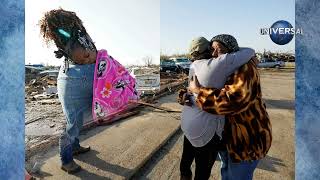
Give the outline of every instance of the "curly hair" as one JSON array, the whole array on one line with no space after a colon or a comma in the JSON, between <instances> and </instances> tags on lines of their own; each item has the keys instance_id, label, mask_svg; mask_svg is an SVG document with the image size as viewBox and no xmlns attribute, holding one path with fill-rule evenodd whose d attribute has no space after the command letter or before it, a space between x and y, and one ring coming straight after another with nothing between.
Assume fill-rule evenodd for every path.
<instances>
[{"instance_id":1,"label":"curly hair","mask_svg":"<svg viewBox=\"0 0 320 180\"><path fill-rule=\"evenodd\" d=\"M62 29L67 32L71 34L77 29L82 30L80 31L86 32L81 20L80 19L76 14L75 12L68 11L64 10L61 8L53 10L52 10L45 13L45 14L39 22L40 28L40 33L42 36L44 40L47 45L51 42L53 41L58 48L62 49L66 46L67 40L66 38L61 35L58 31L58 29Z\"/></svg>"}]
</instances>

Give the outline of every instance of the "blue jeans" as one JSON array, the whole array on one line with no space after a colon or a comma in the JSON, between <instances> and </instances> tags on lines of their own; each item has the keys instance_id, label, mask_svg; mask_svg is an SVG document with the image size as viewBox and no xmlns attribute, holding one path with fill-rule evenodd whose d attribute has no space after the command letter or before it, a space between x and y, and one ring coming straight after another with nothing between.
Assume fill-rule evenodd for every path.
<instances>
[{"instance_id":1,"label":"blue jeans","mask_svg":"<svg viewBox=\"0 0 320 180\"><path fill-rule=\"evenodd\" d=\"M227 151L219 151L219 156L221 160L221 172L222 180L252 180L253 176L253 173L258 164L259 160L249 161L243 161L239 163L232 163L231 159Z\"/></svg>"},{"instance_id":2,"label":"blue jeans","mask_svg":"<svg viewBox=\"0 0 320 180\"><path fill-rule=\"evenodd\" d=\"M90 118L92 119L92 106L93 88L94 70L95 64L90 64L88 65L69 65L69 69L65 72L63 72L64 68L65 67L61 66L57 82L59 99L61 103L65 117L67 122L65 131L62 134L59 141L59 148L62 164L67 164L73 160L72 149L80 147L79 140L78 138L85 119Z\"/></svg>"}]
</instances>

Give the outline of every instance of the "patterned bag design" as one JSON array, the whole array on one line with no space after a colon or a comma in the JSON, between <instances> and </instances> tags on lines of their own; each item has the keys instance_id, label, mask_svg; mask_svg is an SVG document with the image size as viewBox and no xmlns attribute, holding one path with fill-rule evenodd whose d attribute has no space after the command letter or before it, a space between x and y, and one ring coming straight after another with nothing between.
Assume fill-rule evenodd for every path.
<instances>
[{"instance_id":1,"label":"patterned bag design","mask_svg":"<svg viewBox=\"0 0 320 180\"><path fill-rule=\"evenodd\" d=\"M110 121L111 123L113 117L117 114L125 111L130 108L135 106L135 103L129 103L129 101L137 102L139 97L135 87L135 80L123 66L109 55L106 50L99 50L97 56L95 68L94 80L93 89L93 104L92 108L93 118L95 122L102 121Z\"/></svg>"}]
</instances>

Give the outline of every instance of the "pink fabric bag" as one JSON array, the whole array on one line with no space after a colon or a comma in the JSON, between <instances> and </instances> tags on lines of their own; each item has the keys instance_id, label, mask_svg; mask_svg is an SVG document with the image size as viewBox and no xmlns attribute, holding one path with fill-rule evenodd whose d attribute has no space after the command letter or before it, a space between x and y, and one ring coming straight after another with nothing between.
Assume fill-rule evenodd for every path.
<instances>
[{"instance_id":1,"label":"pink fabric bag","mask_svg":"<svg viewBox=\"0 0 320 180\"><path fill-rule=\"evenodd\" d=\"M136 103L129 103L129 101L132 102L138 101L139 97L137 92L135 88L135 80L124 67L117 61L110 56L108 54L106 50L99 50L97 56L95 68L94 80L93 87L93 104L92 108L93 118L94 121L99 122L103 121L112 122L115 115L122 112L126 111L132 107L136 106Z\"/></svg>"}]
</instances>

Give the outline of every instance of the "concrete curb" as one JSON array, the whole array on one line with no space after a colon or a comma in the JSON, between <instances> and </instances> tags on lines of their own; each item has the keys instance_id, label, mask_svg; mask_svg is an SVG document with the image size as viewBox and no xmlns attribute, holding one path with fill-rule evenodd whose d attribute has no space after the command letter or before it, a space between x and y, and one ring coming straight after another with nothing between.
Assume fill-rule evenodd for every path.
<instances>
[{"instance_id":1,"label":"concrete curb","mask_svg":"<svg viewBox=\"0 0 320 180\"><path fill-rule=\"evenodd\" d=\"M168 137L155 148L146 158L142 161L141 162L133 171L134 172L130 173L126 179L132 179L149 160L163 147L167 144L168 140L172 137L177 133L178 133L181 127L179 125L175 130L170 133Z\"/></svg>"}]
</instances>

